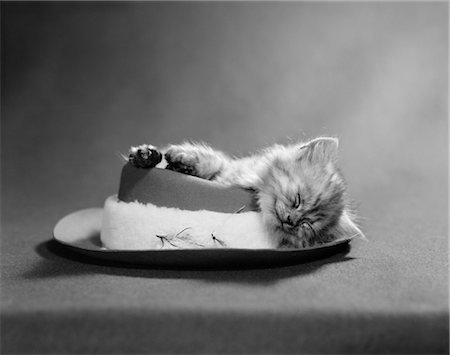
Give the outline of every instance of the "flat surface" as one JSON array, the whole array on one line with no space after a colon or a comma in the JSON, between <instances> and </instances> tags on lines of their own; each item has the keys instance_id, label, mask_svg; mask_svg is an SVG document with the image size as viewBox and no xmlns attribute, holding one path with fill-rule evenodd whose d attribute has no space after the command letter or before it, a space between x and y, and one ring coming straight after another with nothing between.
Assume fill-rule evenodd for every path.
<instances>
[{"instance_id":1,"label":"flat surface","mask_svg":"<svg viewBox=\"0 0 450 355\"><path fill-rule=\"evenodd\" d=\"M1 353L448 353L448 126L447 122L448 4L423 2L240 3L221 4L203 3L80 3L2 3L3 88L2 118ZM158 146L187 139L204 140L229 153L245 154L278 140L324 134L340 136L340 165L360 215L362 228L370 243L356 242L347 254L305 264L254 270L179 270L124 267L87 259L67 252L51 241L53 225L62 217L75 210L102 206L106 197L117 192L122 164L119 153L125 153L131 144L151 143Z\"/></svg>"}]
</instances>

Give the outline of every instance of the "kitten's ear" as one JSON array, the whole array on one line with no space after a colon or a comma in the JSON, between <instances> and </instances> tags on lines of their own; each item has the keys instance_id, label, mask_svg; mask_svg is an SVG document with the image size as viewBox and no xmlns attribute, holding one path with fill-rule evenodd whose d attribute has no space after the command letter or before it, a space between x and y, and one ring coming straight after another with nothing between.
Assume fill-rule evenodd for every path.
<instances>
[{"instance_id":1,"label":"kitten's ear","mask_svg":"<svg viewBox=\"0 0 450 355\"><path fill-rule=\"evenodd\" d=\"M323 163L336 162L338 153L338 146L339 142L337 138L325 137L320 137L312 140L300 148L303 149L307 149L306 155L311 162L316 163Z\"/></svg>"}]
</instances>

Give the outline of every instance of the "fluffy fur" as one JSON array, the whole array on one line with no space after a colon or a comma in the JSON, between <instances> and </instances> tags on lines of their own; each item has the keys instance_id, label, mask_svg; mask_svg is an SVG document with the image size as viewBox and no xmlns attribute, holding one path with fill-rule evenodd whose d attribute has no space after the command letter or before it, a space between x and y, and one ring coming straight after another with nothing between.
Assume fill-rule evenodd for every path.
<instances>
[{"instance_id":1,"label":"fluffy fur","mask_svg":"<svg viewBox=\"0 0 450 355\"><path fill-rule=\"evenodd\" d=\"M307 247L343 238L362 234L351 218L346 197L344 180L336 165L338 152L338 140L334 138L322 137L307 142L288 145L274 145L257 154L242 158L231 157L204 144L192 143L185 143L178 145L171 145L163 151L168 169L196 176L223 184L237 186L254 191L260 208L262 220L266 230L277 242L279 247ZM130 162L137 161L136 154L151 156L155 154L141 149L130 150ZM149 150L153 151L155 147L149 146Z\"/></svg>"}]
</instances>

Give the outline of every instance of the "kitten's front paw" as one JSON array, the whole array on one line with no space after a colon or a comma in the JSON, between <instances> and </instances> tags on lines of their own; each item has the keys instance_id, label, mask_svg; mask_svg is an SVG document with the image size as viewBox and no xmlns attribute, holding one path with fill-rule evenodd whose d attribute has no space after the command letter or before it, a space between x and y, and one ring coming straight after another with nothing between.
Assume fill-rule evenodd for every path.
<instances>
[{"instance_id":1,"label":"kitten's front paw","mask_svg":"<svg viewBox=\"0 0 450 355\"><path fill-rule=\"evenodd\" d=\"M197 174L198 157L195 151L187 149L181 145L171 145L167 150L165 154L165 158L167 162L167 169L175 171L182 173L196 176Z\"/></svg>"},{"instance_id":2,"label":"kitten's front paw","mask_svg":"<svg viewBox=\"0 0 450 355\"><path fill-rule=\"evenodd\" d=\"M159 163L160 163L162 159L162 155L155 147L151 145L144 144L136 147L131 147L129 151L128 161L134 166L141 168L151 168L155 167Z\"/></svg>"}]
</instances>

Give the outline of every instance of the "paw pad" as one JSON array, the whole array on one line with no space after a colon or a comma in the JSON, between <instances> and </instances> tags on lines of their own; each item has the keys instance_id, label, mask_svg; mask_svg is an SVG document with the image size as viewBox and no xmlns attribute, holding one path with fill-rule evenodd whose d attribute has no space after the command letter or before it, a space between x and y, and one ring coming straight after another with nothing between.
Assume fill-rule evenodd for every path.
<instances>
[{"instance_id":1,"label":"paw pad","mask_svg":"<svg viewBox=\"0 0 450 355\"><path fill-rule=\"evenodd\" d=\"M167 162L167 169L171 170L190 175L197 175L196 167L197 161L195 155L191 155L187 152L181 148L179 149L176 147L171 147L165 154L165 158Z\"/></svg>"},{"instance_id":2,"label":"paw pad","mask_svg":"<svg viewBox=\"0 0 450 355\"><path fill-rule=\"evenodd\" d=\"M131 164L137 167L144 168L152 168L158 164L162 159L162 155L154 146L150 145L144 145L146 144L136 147L130 147L128 159Z\"/></svg>"}]
</instances>

